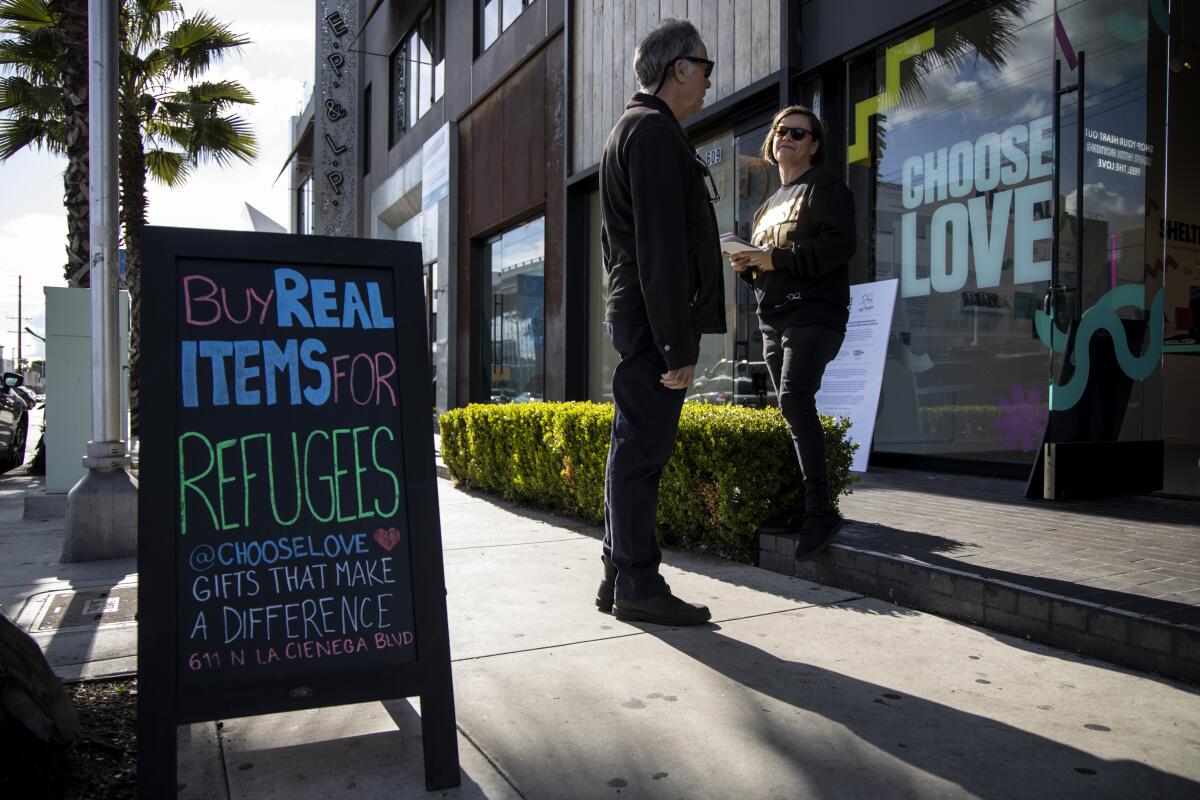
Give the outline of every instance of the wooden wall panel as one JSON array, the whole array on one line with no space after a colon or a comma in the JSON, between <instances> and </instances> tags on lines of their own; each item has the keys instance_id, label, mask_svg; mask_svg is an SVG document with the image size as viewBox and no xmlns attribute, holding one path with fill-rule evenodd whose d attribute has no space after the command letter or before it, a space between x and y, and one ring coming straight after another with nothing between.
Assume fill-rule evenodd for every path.
<instances>
[{"instance_id":1,"label":"wooden wall panel","mask_svg":"<svg viewBox=\"0 0 1200 800\"><path fill-rule=\"evenodd\" d=\"M752 51L753 7L751 0L739 0L735 5L734 45L735 49L735 88L749 85L752 81L753 55Z\"/></svg>"},{"instance_id":2,"label":"wooden wall panel","mask_svg":"<svg viewBox=\"0 0 1200 800\"><path fill-rule=\"evenodd\" d=\"M571 87L575 87L581 85L581 58L588 50L581 45L587 40L587 33L590 14L590 0L569 0L572 4L571 18L570 45L573 50L569 78ZM573 159L578 159L580 154L589 151L590 139L590 127L578 123L586 118L581 93L572 90L570 111L571 129L571 151Z\"/></svg>"},{"instance_id":3,"label":"wooden wall panel","mask_svg":"<svg viewBox=\"0 0 1200 800\"><path fill-rule=\"evenodd\" d=\"M636 0L626 0L625 16L626 26L623 48L625 72L621 112L631 96L639 88L634 67L634 54L636 46L640 38L638 34L639 6L644 5Z\"/></svg>"},{"instance_id":4,"label":"wooden wall panel","mask_svg":"<svg viewBox=\"0 0 1200 800\"><path fill-rule=\"evenodd\" d=\"M773 0L754 0L751 4L752 26L752 81L758 80L769 74L770 60L770 55L775 39L770 28L770 6Z\"/></svg>"},{"instance_id":5,"label":"wooden wall panel","mask_svg":"<svg viewBox=\"0 0 1200 800\"><path fill-rule=\"evenodd\" d=\"M628 60L623 51L623 47L625 32L625 5L624 0L610 0L613 7L611 17L613 21L611 33L611 59L607 77L609 81L609 94L610 102L608 119L618 119L624 107L623 99L625 70Z\"/></svg>"},{"instance_id":6,"label":"wooden wall panel","mask_svg":"<svg viewBox=\"0 0 1200 800\"><path fill-rule=\"evenodd\" d=\"M718 0L716 68L716 100L732 94L735 81L736 50L735 45L735 0Z\"/></svg>"},{"instance_id":7,"label":"wooden wall panel","mask_svg":"<svg viewBox=\"0 0 1200 800\"><path fill-rule=\"evenodd\" d=\"M591 35L584 46L591 49L591 69L580 89L587 96L591 98L587 113L591 124L592 134L591 147L583 163L590 165L598 161L598 155L603 145L604 137L611 126L603 115L603 105L598 102L599 96L596 76L608 67L603 64L603 48L597 45L602 36L604 0L593 0L592 5L593 18Z\"/></svg>"},{"instance_id":8,"label":"wooden wall panel","mask_svg":"<svg viewBox=\"0 0 1200 800\"><path fill-rule=\"evenodd\" d=\"M717 63L705 105L711 105L776 72L780 65L780 20L782 0L573 0L573 13L583 18L572 28L579 32L572 45L575 49L572 73L572 115L574 152L571 163L572 172L582 172L597 164L607 136L630 96L638 87L632 60L637 43L666 18L689 19L699 29L711 56Z\"/></svg>"},{"instance_id":9,"label":"wooden wall panel","mask_svg":"<svg viewBox=\"0 0 1200 800\"><path fill-rule=\"evenodd\" d=\"M778 2L769 2L770 14L770 39L769 43L770 51L770 65L768 74L775 72L781 68L781 49L785 36L781 28L782 22L782 4Z\"/></svg>"}]
</instances>

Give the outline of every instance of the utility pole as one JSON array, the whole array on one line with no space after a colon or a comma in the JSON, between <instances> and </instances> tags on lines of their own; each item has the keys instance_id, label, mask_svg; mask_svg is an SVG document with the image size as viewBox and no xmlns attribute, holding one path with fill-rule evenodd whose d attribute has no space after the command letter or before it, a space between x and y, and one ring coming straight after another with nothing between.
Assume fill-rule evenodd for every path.
<instances>
[{"instance_id":1,"label":"utility pole","mask_svg":"<svg viewBox=\"0 0 1200 800\"><path fill-rule=\"evenodd\" d=\"M66 532L62 555L62 562L87 561L137 555L137 483L128 471L129 461L124 441L120 437L120 367L118 350L117 241L117 180L118 4L113 0L89 0L89 221L91 254L92 440L88 442L83 462L89 471L68 493Z\"/></svg>"},{"instance_id":2,"label":"utility pole","mask_svg":"<svg viewBox=\"0 0 1200 800\"><path fill-rule=\"evenodd\" d=\"M22 336L23 332L22 330L24 322L23 313L23 276L18 275L18 304L17 327L17 360L15 366L14 372L23 375L21 368L21 363L23 356Z\"/></svg>"}]
</instances>

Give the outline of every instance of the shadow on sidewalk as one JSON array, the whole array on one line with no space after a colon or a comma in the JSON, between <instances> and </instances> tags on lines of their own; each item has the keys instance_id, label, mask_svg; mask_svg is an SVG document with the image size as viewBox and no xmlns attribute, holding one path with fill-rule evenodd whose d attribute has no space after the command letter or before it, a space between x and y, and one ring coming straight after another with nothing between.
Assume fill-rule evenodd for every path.
<instances>
[{"instance_id":1,"label":"shadow on sidewalk","mask_svg":"<svg viewBox=\"0 0 1200 800\"><path fill-rule=\"evenodd\" d=\"M746 701L753 705L755 692L841 725L859 741L924 772L954 784L972 796L1000 800L1033 796L1175 798L1200 796L1200 784L1129 759L1106 760L1079 749L1002 722L917 697L903 696L893 689L801 662L788 661L722 633L719 626L683 631L666 631L647 626L646 631L671 647L748 689ZM805 770L812 797L846 797L845 771L888 770L887 759L863 759L863 748L851 746L831 751L796 737L787 723L774 724L772 714L763 714L756 735ZM920 796L918 787L904 785L904 773L895 770L884 778L894 783L894 796ZM1104 709L1096 709L1095 725L1105 722Z\"/></svg>"}]
</instances>

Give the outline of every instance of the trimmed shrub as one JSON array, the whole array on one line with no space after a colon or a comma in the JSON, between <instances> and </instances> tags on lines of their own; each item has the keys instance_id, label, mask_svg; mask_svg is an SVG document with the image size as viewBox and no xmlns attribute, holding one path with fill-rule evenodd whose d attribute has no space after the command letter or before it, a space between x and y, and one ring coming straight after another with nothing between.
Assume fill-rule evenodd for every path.
<instances>
[{"instance_id":1,"label":"trimmed shrub","mask_svg":"<svg viewBox=\"0 0 1200 800\"><path fill-rule=\"evenodd\" d=\"M761 523L797 505L803 490L789 432L779 410L684 403L674 450L661 481L657 523L662 543L705 549L744 560L754 560L758 549L756 531ZM440 418L443 459L453 478L460 483L500 495L509 500L566 511L597 523L603 523L604 477L613 413L612 404L572 402L475 405L449 411ZM847 439L850 421L822 416L826 439L831 502L836 506L841 495L850 493L852 457L858 446Z\"/></svg>"}]
</instances>

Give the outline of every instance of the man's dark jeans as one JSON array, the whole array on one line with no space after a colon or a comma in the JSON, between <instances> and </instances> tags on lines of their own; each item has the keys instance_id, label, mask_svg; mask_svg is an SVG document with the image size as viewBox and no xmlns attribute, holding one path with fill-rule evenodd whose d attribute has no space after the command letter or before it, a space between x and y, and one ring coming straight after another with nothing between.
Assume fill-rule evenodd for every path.
<instances>
[{"instance_id":1,"label":"man's dark jeans","mask_svg":"<svg viewBox=\"0 0 1200 800\"><path fill-rule=\"evenodd\" d=\"M612 343L621 358L612 377L615 408L605 480L605 522L604 553L618 570L615 591L616 598L637 601L663 594L668 589L658 571L662 554L655 536L658 491L662 473L671 455L686 391L669 389L660 384L660 376L669 369L654 343L649 326L611 322L608 326Z\"/></svg>"},{"instance_id":2,"label":"man's dark jeans","mask_svg":"<svg viewBox=\"0 0 1200 800\"><path fill-rule=\"evenodd\" d=\"M763 331L765 360L778 396L780 407L791 432L795 449L805 482L811 487L827 480L825 436L819 420L815 399L827 365L837 355L845 335L838 330L818 325L787 327L780 333Z\"/></svg>"}]
</instances>

